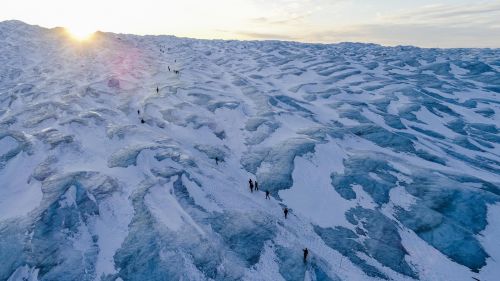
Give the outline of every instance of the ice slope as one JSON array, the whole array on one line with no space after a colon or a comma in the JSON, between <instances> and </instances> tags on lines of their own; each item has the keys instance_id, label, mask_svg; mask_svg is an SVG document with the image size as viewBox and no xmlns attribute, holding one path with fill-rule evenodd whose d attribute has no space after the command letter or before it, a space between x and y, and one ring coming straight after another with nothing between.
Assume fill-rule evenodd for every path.
<instances>
[{"instance_id":1,"label":"ice slope","mask_svg":"<svg viewBox=\"0 0 500 281\"><path fill-rule=\"evenodd\" d=\"M89 42L75 42L60 29L45 29L15 21L0 22L0 280L474 280L498 280L500 268L500 49L426 49L358 44L315 45L286 42L205 41L164 36L140 36L99 33ZM248 178L257 179L261 190L250 194L247 185ZM311 256L305 265L302 260L302 248L309 247ZM292 211L285 221L281 209L286 206ZM265 201L264 190L270 190L273 199Z\"/></svg>"}]
</instances>

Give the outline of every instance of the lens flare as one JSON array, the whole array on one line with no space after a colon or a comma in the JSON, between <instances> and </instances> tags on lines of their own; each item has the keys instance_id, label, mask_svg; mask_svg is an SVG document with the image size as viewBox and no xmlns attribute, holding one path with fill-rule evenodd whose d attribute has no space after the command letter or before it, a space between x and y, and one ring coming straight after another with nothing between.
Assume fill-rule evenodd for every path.
<instances>
[{"instance_id":1,"label":"lens flare","mask_svg":"<svg viewBox=\"0 0 500 281\"><path fill-rule=\"evenodd\" d=\"M83 26L73 26L71 27L66 27L66 30L70 36L79 41L84 41L88 40L92 37L96 30L89 27Z\"/></svg>"}]
</instances>

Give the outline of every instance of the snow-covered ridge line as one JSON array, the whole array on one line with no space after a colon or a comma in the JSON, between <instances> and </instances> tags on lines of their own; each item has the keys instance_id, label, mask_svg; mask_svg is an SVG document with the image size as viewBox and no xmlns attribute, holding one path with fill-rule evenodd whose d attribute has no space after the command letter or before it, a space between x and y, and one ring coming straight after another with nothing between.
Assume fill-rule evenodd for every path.
<instances>
[{"instance_id":1,"label":"snow-covered ridge line","mask_svg":"<svg viewBox=\"0 0 500 281\"><path fill-rule=\"evenodd\" d=\"M45 29L14 21L0 22L0 261L0 280L468 280L494 280L499 275L500 195L500 49L423 49L412 47L388 48L372 44L347 43L327 45L272 41L246 41L200 40L162 36L142 36L100 33L86 43L77 43L59 29ZM260 191L250 192L247 185L249 177L259 182ZM302 248L309 248L308 262L303 263ZM285 206L291 211L287 220L282 216ZM271 199L265 200L265 191L269 191Z\"/></svg>"}]
</instances>

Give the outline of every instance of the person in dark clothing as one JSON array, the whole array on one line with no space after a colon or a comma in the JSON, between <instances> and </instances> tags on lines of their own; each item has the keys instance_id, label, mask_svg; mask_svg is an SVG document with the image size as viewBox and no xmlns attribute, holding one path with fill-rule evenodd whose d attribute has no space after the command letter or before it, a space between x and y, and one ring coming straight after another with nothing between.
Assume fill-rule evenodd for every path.
<instances>
[{"instance_id":1,"label":"person in dark clothing","mask_svg":"<svg viewBox=\"0 0 500 281\"><path fill-rule=\"evenodd\" d=\"M158 85L156 89L157 93L159 93L159 90Z\"/></svg>"},{"instance_id":2,"label":"person in dark clothing","mask_svg":"<svg viewBox=\"0 0 500 281\"><path fill-rule=\"evenodd\" d=\"M218 157L215 157L216 164L217 166L219 161Z\"/></svg>"},{"instance_id":3,"label":"person in dark clothing","mask_svg":"<svg viewBox=\"0 0 500 281\"><path fill-rule=\"evenodd\" d=\"M168 68L169 73L171 71L169 65Z\"/></svg>"},{"instance_id":4,"label":"person in dark clothing","mask_svg":"<svg viewBox=\"0 0 500 281\"><path fill-rule=\"evenodd\" d=\"M144 124L145 122L145 120L141 118L141 123Z\"/></svg>"},{"instance_id":5,"label":"person in dark clothing","mask_svg":"<svg viewBox=\"0 0 500 281\"><path fill-rule=\"evenodd\" d=\"M254 186L252 181L250 178L249 180L249 187L251 192L253 192L253 191Z\"/></svg>"},{"instance_id":6,"label":"person in dark clothing","mask_svg":"<svg viewBox=\"0 0 500 281\"><path fill-rule=\"evenodd\" d=\"M266 197L265 198L270 200L270 193L267 189L266 191Z\"/></svg>"},{"instance_id":7,"label":"person in dark clothing","mask_svg":"<svg viewBox=\"0 0 500 281\"><path fill-rule=\"evenodd\" d=\"M258 182L256 180L255 183L255 191L258 191L259 190L258 186Z\"/></svg>"},{"instance_id":8,"label":"person in dark clothing","mask_svg":"<svg viewBox=\"0 0 500 281\"><path fill-rule=\"evenodd\" d=\"M284 212L285 219L287 219L287 216L289 212L288 208L285 207Z\"/></svg>"},{"instance_id":9,"label":"person in dark clothing","mask_svg":"<svg viewBox=\"0 0 500 281\"><path fill-rule=\"evenodd\" d=\"M140 115L140 110L137 110L137 114Z\"/></svg>"},{"instance_id":10,"label":"person in dark clothing","mask_svg":"<svg viewBox=\"0 0 500 281\"><path fill-rule=\"evenodd\" d=\"M307 248L303 249L303 256L304 264L307 260L307 257L309 252Z\"/></svg>"}]
</instances>

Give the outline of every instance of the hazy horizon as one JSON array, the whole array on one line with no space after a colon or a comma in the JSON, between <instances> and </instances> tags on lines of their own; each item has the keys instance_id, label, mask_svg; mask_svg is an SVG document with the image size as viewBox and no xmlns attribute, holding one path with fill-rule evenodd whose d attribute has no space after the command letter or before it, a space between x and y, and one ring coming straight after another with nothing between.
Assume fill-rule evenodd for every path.
<instances>
[{"instance_id":1,"label":"hazy horizon","mask_svg":"<svg viewBox=\"0 0 500 281\"><path fill-rule=\"evenodd\" d=\"M423 0L418 3L406 3L395 0L372 1L368 0L280 0L269 2L261 0L223 0L205 1L185 0L181 2L171 1L108 1L101 3L97 0L75 1L50 0L46 1L20 0L7 0L0 11L0 21L9 20L18 20L31 24L49 28L61 26L80 33L98 31L144 35L169 35L202 39L220 39L253 40L273 39L309 43L328 43L351 42L373 43L390 46L399 45L410 45L422 47L465 48L500 48L500 0L491 1L451 0L433 1Z\"/></svg>"}]
</instances>

